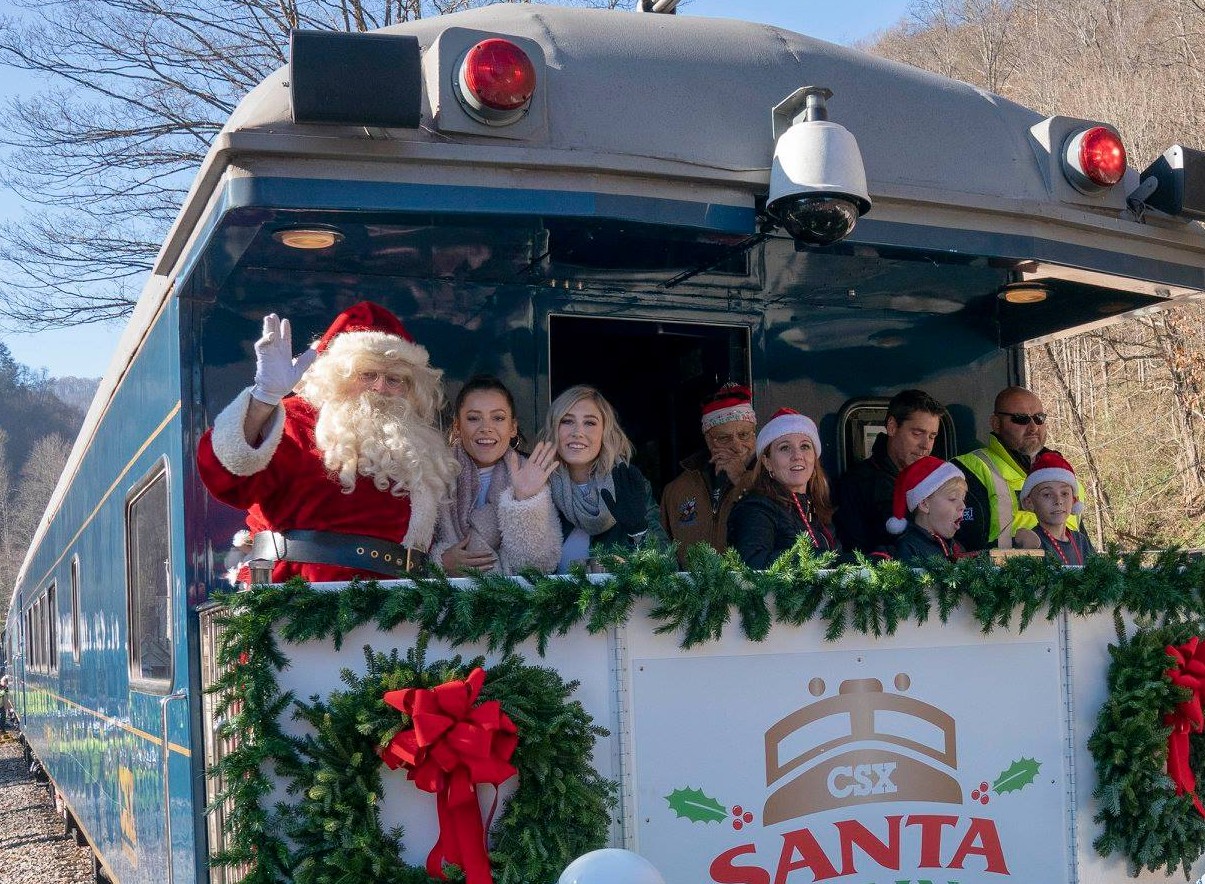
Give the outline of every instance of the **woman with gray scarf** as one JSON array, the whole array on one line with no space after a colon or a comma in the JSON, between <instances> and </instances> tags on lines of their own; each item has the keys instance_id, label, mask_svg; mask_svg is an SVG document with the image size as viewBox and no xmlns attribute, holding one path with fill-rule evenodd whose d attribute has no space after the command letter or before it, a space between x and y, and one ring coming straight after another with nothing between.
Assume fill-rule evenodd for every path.
<instances>
[{"instance_id":1,"label":"woman with gray scarf","mask_svg":"<svg viewBox=\"0 0 1205 884\"><path fill-rule=\"evenodd\" d=\"M588 560L593 547L620 544L638 544L646 538L665 546L669 545L649 483L629 461L633 445L621 428L613 407L596 388L579 384L564 391L553 401L541 438L544 443L554 443L563 468L554 472L549 480L552 498L560 517L563 542L557 573L566 573L573 562Z\"/></svg>"},{"instance_id":2,"label":"woman with gray scarf","mask_svg":"<svg viewBox=\"0 0 1205 884\"><path fill-rule=\"evenodd\" d=\"M512 575L530 567L546 573L554 570L560 557L561 531L548 489L548 478L558 467L554 446L540 443L525 460L512 446L519 437L513 398L504 384L495 377L478 375L470 379L456 396L451 449L461 466L452 501L442 505L431 554L449 576L459 576L471 570Z\"/></svg>"}]
</instances>

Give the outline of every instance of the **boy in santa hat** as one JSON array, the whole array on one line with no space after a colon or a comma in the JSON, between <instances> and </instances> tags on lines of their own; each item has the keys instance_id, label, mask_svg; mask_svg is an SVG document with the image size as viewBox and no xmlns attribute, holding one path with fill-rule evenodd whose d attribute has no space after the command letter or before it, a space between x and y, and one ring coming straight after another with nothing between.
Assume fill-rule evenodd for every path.
<instances>
[{"instance_id":1,"label":"boy in santa hat","mask_svg":"<svg viewBox=\"0 0 1205 884\"><path fill-rule=\"evenodd\" d=\"M933 456L924 456L901 470L895 481L892 516L885 525L891 534L900 536L893 547L893 556L903 562L919 563L936 556L953 560L966 554L964 548L953 539L960 526L965 506L967 483L961 471L953 464Z\"/></svg>"},{"instance_id":2,"label":"boy in santa hat","mask_svg":"<svg viewBox=\"0 0 1205 884\"><path fill-rule=\"evenodd\" d=\"M1047 556L1059 559L1065 565L1083 566L1085 558L1095 552L1086 534L1078 530L1070 530L1067 525L1068 516L1082 514L1083 506L1077 495L1078 484L1072 467L1056 450L1044 451L1036 457L1019 495L1022 509L1032 512L1037 516L1038 524L1035 530Z\"/></svg>"},{"instance_id":3,"label":"boy in santa hat","mask_svg":"<svg viewBox=\"0 0 1205 884\"><path fill-rule=\"evenodd\" d=\"M441 372L431 367L426 349L415 343L395 314L378 305L362 301L342 313L314 346L294 359L289 321L270 314L264 318L262 336L256 343L255 382L222 411L198 444L198 467L203 483L218 500L247 511L250 549L246 560L270 567L273 583L299 575L310 581L342 581L356 577L398 577L407 567L413 550L425 553L430 546L439 503L447 497L458 468L434 424L442 401ZM248 578L246 566L238 574L239 583Z\"/></svg>"}]
</instances>

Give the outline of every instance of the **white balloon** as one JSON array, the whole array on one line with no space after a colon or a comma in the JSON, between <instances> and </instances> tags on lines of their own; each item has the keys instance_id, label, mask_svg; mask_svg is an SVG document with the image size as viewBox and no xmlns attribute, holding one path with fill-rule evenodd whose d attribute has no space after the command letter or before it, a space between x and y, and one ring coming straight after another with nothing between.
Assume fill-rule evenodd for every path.
<instances>
[{"instance_id":1,"label":"white balloon","mask_svg":"<svg viewBox=\"0 0 1205 884\"><path fill-rule=\"evenodd\" d=\"M650 862L636 853L624 849L606 848L585 854L573 861L564 871L558 880L558 884L665 884L664 879Z\"/></svg>"}]
</instances>

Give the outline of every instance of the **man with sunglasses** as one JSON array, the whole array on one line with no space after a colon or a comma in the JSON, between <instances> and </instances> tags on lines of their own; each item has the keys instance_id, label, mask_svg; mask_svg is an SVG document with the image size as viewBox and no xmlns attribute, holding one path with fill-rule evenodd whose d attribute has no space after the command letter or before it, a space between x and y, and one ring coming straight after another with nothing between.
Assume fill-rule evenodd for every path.
<instances>
[{"instance_id":1,"label":"man with sunglasses","mask_svg":"<svg viewBox=\"0 0 1205 884\"><path fill-rule=\"evenodd\" d=\"M721 553L727 548L727 522L733 505L749 488L754 478L755 450L757 426L749 388L728 382L702 407L701 426L707 450L697 452L681 462L684 472L665 487L661 501L661 521L668 534L678 545L677 553L680 563L684 568L686 551L695 543L706 542Z\"/></svg>"},{"instance_id":2,"label":"man with sunglasses","mask_svg":"<svg viewBox=\"0 0 1205 884\"><path fill-rule=\"evenodd\" d=\"M958 456L954 460L967 477L968 489L964 518L956 538L969 550L1022 547L1037 548L1041 545L1032 529L1037 525L1033 513L1021 509L1018 497L1035 457L1046 450L1047 417L1040 398L1024 387L1008 387L997 395L989 422L991 435L985 447ZM1067 522L1072 531L1078 527L1078 519L1073 515ZM1083 499L1084 491L1081 485L1078 489L1078 499Z\"/></svg>"}]
</instances>

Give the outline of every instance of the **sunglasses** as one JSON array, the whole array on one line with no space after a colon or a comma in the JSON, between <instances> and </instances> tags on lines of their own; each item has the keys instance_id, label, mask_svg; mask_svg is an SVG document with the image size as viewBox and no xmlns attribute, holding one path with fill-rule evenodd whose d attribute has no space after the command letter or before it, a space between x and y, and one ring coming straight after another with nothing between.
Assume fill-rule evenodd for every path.
<instances>
[{"instance_id":1,"label":"sunglasses","mask_svg":"<svg viewBox=\"0 0 1205 884\"><path fill-rule=\"evenodd\" d=\"M1031 414L1023 413L1003 412L997 411L995 414L1008 417L1011 423L1022 426L1028 426L1031 422L1038 426L1042 426L1047 421L1047 415L1042 412Z\"/></svg>"}]
</instances>

